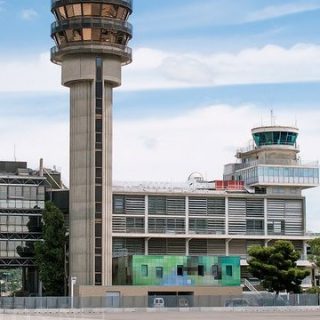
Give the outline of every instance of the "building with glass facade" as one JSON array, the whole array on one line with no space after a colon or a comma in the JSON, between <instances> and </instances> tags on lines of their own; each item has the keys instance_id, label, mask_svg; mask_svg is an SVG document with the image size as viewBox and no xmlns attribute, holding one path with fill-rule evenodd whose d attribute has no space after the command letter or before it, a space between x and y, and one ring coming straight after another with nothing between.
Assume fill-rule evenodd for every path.
<instances>
[{"instance_id":1,"label":"building with glass facade","mask_svg":"<svg viewBox=\"0 0 320 320\"><path fill-rule=\"evenodd\" d=\"M37 293L39 288L39 278L34 259L34 243L42 239L41 226L41 220L46 198L54 193L46 193L52 188L59 189L53 182L52 178L56 175L60 177L60 173L53 170L49 171L45 169L37 170L28 169L26 162L6 161L0 161L0 274L2 274L2 269L9 276L12 269L20 269L22 276L22 289L28 292ZM59 179L54 183L59 184ZM6 281L9 279L1 279Z\"/></svg>"}]
</instances>

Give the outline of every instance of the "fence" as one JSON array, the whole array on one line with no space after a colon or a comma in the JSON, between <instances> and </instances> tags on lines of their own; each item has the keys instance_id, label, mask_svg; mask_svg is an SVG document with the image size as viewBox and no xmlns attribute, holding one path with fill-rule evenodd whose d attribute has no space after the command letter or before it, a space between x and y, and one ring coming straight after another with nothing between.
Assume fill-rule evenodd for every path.
<instances>
[{"instance_id":1,"label":"fence","mask_svg":"<svg viewBox=\"0 0 320 320\"><path fill-rule=\"evenodd\" d=\"M73 308L77 309L86 308L178 308L192 307L196 308L209 307L249 307L282 306L320 306L320 298L319 294L292 294L276 296L270 293L256 293L254 294L243 294L239 296L204 296L182 295L165 295L135 296L120 296L116 295L101 297L43 297L0 297L0 309L68 309Z\"/></svg>"}]
</instances>

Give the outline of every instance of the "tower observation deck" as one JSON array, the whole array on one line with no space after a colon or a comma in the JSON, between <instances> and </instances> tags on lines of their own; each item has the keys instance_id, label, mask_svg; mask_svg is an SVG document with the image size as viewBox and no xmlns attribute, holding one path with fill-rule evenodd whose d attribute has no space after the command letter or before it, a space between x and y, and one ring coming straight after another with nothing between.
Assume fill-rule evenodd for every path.
<instances>
[{"instance_id":1,"label":"tower observation deck","mask_svg":"<svg viewBox=\"0 0 320 320\"><path fill-rule=\"evenodd\" d=\"M247 148L238 150L236 156L238 159L238 163L229 164L225 166L224 175L224 180L243 180L248 187L268 189L270 191L284 192L289 189L291 193L296 191L300 193L302 189L315 187L319 185L319 167L316 161L307 163L303 163L298 155L300 151L296 142L299 132L298 128L293 127L272 125L273 126L264 126L251 129L253 139L253 143Z\"/></svg>"},{"instance_id":2,"label":"tower observation deck","mask_svg":"<svg viewBox=\"0 0 320 320\"><path fill-rule=\"evenodd\" d=\"M127 21L132 11L132 0L52 0L51 10L56 20L51 27L51 35L57 45L51 49L51 61L62 66L62 84L70 88L70 269L70 276L77 277L77 285L112 285L112 89L121 84L121 66L128 64L132 61L131 49L127 45L132 36L132 26Z\"/></svg>"}]
</instances>

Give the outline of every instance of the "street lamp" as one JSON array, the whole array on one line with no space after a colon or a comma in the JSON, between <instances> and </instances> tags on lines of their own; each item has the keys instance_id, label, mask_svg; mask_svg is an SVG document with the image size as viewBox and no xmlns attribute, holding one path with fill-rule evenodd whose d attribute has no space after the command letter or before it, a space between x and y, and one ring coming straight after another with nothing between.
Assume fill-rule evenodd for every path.
<instances>
[{"instance_id":1,"label":"street lamp","mask_svg":"<svg viewBox=\"0 0 320 320\"><path fill-rule=\"evenodd\" d=\"M75 307L74 306L74 300L73 302L74 294L74 285L76 284L77 278L75 277L70 277L70 291L71 295L70 293L71 297L71 308Z\"/></svg>"}]
</instances>

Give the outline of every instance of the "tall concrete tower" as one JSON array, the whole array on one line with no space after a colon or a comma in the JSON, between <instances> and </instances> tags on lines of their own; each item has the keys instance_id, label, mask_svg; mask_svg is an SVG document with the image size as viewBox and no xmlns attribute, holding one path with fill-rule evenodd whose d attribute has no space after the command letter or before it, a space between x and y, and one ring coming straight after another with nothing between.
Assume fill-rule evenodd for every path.
<instances>
[{"instance_id":1,"label":"tall concrete tower","mask_svg":"<svg viewBox=\"0 0 320 320\"><path fill-rule=\"evenodd\" d=\"M132 12L132 0L52 0L51 10L56 20L52 25L51 35L57 45L51 51L51 61L62 66L62 84L70 88L70 276L76 276L78 285L112 285L112 89L121 84L121 66L131 62L131 50L127 45L132 36L132 26L126 21Z\"/></svg>"}]
</instances>

